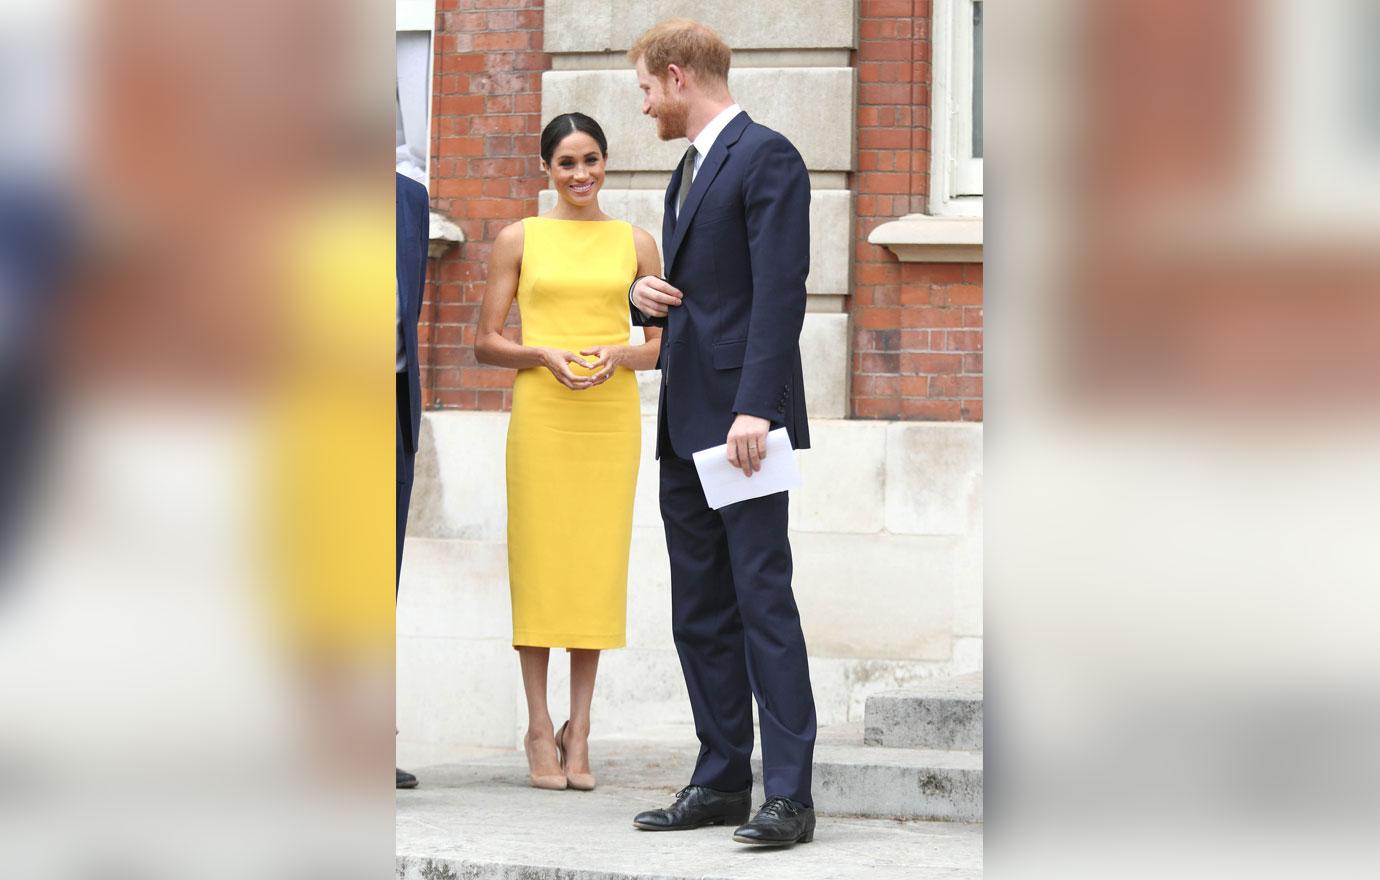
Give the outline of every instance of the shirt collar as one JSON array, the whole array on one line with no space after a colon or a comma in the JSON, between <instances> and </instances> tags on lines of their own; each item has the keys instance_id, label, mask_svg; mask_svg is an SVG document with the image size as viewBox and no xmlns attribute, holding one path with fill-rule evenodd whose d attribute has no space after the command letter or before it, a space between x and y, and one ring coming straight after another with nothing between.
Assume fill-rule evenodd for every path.
<instances>
[{"instance_id":1,"label":"shirt collar","mask_svg":"<svg viewBox=\"0 0 1380 880\"><path fill-rule=\"evenodd\" d=\"M697 152L698 157L702 158L706 156L723 130L742 111L740 106L736 102L720 112L706 125L692 142Z\"/></svg>"}]
</instances>

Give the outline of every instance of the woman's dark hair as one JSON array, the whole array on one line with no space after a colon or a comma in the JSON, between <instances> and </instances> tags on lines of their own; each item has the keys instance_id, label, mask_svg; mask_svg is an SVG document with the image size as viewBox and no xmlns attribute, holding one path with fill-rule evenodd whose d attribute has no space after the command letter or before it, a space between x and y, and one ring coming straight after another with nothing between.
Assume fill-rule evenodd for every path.
<instances>
[{"instance_id":1,"label":"woman's dark hair","mask_svg":"<svg viewBox=\"0 0 1380 880\"><path fill-rule=\"evenodd\" d=\"M597 143L603 156L607 156L607 140L602 129L596 121L583 113L573 112L558 115L547 124L542 133L540 141L540 157L549 165L556 148L564 138L575 132L582 132L591 136Z\"/></svg>"}]
</instances>

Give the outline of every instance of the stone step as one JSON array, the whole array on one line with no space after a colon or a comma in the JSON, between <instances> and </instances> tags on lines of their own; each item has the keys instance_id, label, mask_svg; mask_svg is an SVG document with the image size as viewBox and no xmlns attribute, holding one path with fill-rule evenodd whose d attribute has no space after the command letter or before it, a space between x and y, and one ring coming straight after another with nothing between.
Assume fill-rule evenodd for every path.
<instances>
[{"instance_id":1,"label":"stone step","mask_svg":"<svg viewBox=\"0 0 1380 880\"><path fill-rule=\"evenodd\" d=\"M968 675L932 681L916 687L868 696L865 707L864 742L868 746L945 750L981 750L983 746L983 688L981 672Z\"/></svg>"},{"instance_id":2,"label":"stone step","mask_svg":"<svg viewBox=\"0 0 1380 880\"><path fill-rule=\"evenodd\" d=\"M975 822L983 821L983 757L980 751L901 749L837 743L822 730L814 755L813 791L817 812L826 815ZM762 802L760 757L754 757L754 772L757 783L756 802Z\"/></svg>"},{"instance_id":3,"label":"stone step","mask_svg":"<svg viewBox=\"0 0 1380 880\"><path fill-rule=\"evenodd\" d=\"M677 833L639 832L630 825L635 813L668 804L672 791L644 788L649 780L664 775L653 768L601 763L600 785L593 793L541 791L525 786L525 761L519 756L477 758L467 764L414 768L422 782L417 789L396 792L396 877L400 880L432 880L443 877L486 880L777 880L784 876L799 880L979 880L982 875L983 826L971 824L820 816L814 842L782 850L763 851L732 842L731 829L716 827Z\"/></svg>"}]
</instances>

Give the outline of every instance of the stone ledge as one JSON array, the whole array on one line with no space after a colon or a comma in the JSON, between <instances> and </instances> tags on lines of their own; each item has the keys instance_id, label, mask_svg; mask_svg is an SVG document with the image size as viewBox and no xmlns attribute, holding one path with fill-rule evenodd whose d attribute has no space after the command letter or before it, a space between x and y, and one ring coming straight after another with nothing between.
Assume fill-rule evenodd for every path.
<instances>
[{"instance_id":1,"label":"stone ledge","mask_svg":"<svg viewBox=\"0 0 1380 880\"><path fill-rule=\"evenodd\" d=\"M967 217L943 217L920 214L912 214L880 225L867 237L870 243L888 248L903 262L983 262L983 219Z\"/></svg>"},{"instance_id":2,"label":"stone ledge","mask_svg":"<svg viewBox=\"0 0 1380 880\"><path fill-rule=\"evenodd\" d=\"M692 17L716 29L735 51L744 49L853 48L857 40L857 19L855 0L795 0L765 4L742 3L738 0L702 0L694 6ZM686 4L673 0L546 0L544 24L544 50L551 53L625 51L648 28L673 15L686 14Z\"/></svg>"},{"instance_id":3,"label":"stone ledge","mask_svg":"<svg viewBox=\"0 0 1380 880\"><path fill-rule=\"evenodd\" d=\"M465 236L462 229L448 216L442 213L432 210L429 215L429 233L428 254L430 258L440 257L452 244L464 244Z\"/></svg>"}]
</instances>

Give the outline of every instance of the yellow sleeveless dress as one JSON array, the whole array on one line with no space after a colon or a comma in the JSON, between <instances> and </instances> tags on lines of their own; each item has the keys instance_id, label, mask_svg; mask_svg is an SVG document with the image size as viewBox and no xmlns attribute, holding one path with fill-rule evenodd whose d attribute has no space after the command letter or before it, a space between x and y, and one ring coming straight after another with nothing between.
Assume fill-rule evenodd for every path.
<instances>
[{"instance_id":1,"label":"yellow sleeveless dress","mask_svg":"<svg viewBox=\"0 0 1380 880\"><path fill-rule=\"evenodd\" d=\"M515 379L507 447L508 551L514 645L599 649L622 647L626 639L627 580L633 505L641 445L640 399L633 371L621 368L602 385L579 391L563 387L544 367L520 370ZM631 225L620 221L574 221L535 217L523 220L524 246L517 296L524 344L579 351L600 344L628 344L630 333L627 290L636 273L637 262ZM577 375L590 372L572 364Z\"/></svg>"}]
</instances>

